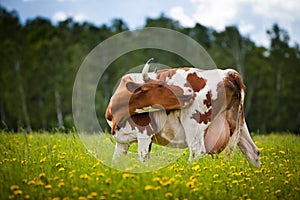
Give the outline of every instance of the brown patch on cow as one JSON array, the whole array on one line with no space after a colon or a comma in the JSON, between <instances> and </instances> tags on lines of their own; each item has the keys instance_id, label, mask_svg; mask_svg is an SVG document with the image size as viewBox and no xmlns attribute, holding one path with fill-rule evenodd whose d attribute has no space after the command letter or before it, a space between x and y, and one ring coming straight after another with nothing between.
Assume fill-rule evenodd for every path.
<instances>
[{"instance_id":1,"label":"brown patch on cow","mask_svg":"<svg viewBox=\"0 0 300 200\"><path fill-rule=\"evenodd\" d=\"M207 107L208 108L212 106L212 95L211 91L208 91L206 95L206 98L203 102Z\"/></svg>"},{"instance_id":2,"label":"brown patch on cow","mask_svg":"<svg viewBox=\"0 0 300 200\"><path fill-rule=\"evenodd\" d=\"M139 114L131 116L131 119L134 124L130 123L132 127L136 127L142 134L145 130L147 131L147 135L151 136L152 135L156 133L157 133L158 129L157 125L154 119L154 114L152 113L142 113L140 114Z\"/></svg>"},{"instance_id":3,"label":"brown patch on cow","mask_svg":"<svg viewBox=\"0 0 300 200\"><path fill-rule=\"evenodd\" d=\"M187 79L187 83L183 86L190 87L188 86L192 87L192 88L194 92L198 92L205 87L206 83L206 80L197 76L196 72L195 72L191 74L188 74Z\"/></svg>"},{"instance_id":4,"label":"brown patch on cow","mask_svg":"<svg viewBox=\"0 0 300 200\"><path fill-rule=\"evenodd\" d=\"M191 119L193 119L199 123L199 124L204 123L204 124L208 124L208 122L210 122L212 118L211 119L212 109L210 109L204 113L203 114L198 111L192 115Z\"/></svg>"}]
</instances>

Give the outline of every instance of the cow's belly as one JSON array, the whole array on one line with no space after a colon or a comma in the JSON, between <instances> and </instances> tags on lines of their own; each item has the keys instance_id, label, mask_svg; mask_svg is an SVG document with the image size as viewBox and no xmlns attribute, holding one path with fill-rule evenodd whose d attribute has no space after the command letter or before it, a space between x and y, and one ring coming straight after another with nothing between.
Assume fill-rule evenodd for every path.
<instances>
[{"instance_id":1,"label":"cow's belly","mask_svg":"<svg viewBox=\"0 0 300 200\"><path fill-rule=\"evenodd\" d=\"M153 143L154 143L165 146L175 148L187 148L188 146L187 144L184 130L180 122L180 111L174 111L168 114L163 126L161 126L161 128L159 132L153 136Z\"/></svg>"}]
</instances>

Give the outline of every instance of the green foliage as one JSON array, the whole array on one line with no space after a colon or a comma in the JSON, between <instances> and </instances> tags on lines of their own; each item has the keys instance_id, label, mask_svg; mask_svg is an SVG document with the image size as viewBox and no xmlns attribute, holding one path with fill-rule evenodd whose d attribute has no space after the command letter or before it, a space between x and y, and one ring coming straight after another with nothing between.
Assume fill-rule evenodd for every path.
<instances>
[{"instance_id":1,"label":"green foliage","mask_svg":"<svg viewBox=\"0 0 300 200\"><path fill-rule=\"evenodd\" d=\"M87 22L80 23L74 22L71 18L54 25L47 19L36 18L21 25L17 12L9 12L4 8L0 6L0 121L0 128L11 130L25 129L30 132L32 130L50 130L57 127L70 129L74 126L72 112L72 91L76 74L81 64L90 51L100 43L109 37L129 29L123 19L114 19L110 25L96 26ZM299 133L300 127L300 93L298 87L300 80L298 75L300 71L300 51L299 44L290 45L288 33L276 24L267 31L271 44L269 48L256 46L250 39L241 35L236 27L227 27L224 31L218 32L210 28L197 24L192 28L183 27L176 21L167 17L162 14L159 18L146 18L145 27L162 27L172 29L183 33L191 37L202 45L209 53L219 68L234 68L242 74L247 87L246 96L246 116L250 129L259 132L284 131L288 130ZM133 68L142 64L151 57L155 58L158 62L172 67L191 66L185 60L169 52L155 49L143 49L128 53L115 60L104 73L99 83L95 101L95 105L99 121L102 127L107 126L104 116L107 103L120 77Z\"/></svg>"},{"instance_id":2,"label":"green foliage","mask_svg":"<svg viewBox=\"0 0 300 200\"><path fill-rule=\"evenodd\" d=\"M135 174L121 172L107 167L102 162L91 155L81 142L80 138L73 132L66 134L59 133L53 134L44 132L31 134L21 133L1 133L0 134L0 199L117 199L239 199L300 199L299 178L300 174L299 163L300 157L299 150L300 140L299 136L286 133L254 136L254 141L261 151L261 161L262 165L260 169L251 167L244 156L237 150L231 160L227 160L223 154L213 160L209 155L193 163L188 162L188 153L184 152L183 156L172 164L160 170L147 173ZM158 145L153 148L160 148ZM90 135L91 139L95 136Z\"/></svg>"}]
</instances>

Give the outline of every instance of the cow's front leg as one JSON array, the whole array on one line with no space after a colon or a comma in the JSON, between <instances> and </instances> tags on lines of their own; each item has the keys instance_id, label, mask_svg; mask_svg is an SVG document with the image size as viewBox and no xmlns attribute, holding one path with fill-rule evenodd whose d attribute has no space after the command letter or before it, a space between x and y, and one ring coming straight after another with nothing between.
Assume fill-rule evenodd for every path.
<instances>
[{"instance_id":1,"label":"cow's front leg","mask_svg":"<svg viewBox=\"0 0 300 200\"><path fill-rule=\"evenodd\" d=\"M130 145L126 143L122 144L124 143L118 143L117 141L115 148L113 156L113 161L117 161L119 157L123 154L123 155L125 154L126 156L129 146Z\"/></svg>"},{"instance_id":2,"label":"cow's front leg","mask_svg":"<svg viewBox=\"0 0 300 200\"><path fill-rule=\"evenodd\" d=\"M196 161L200 158L202 158L206 153L206 151L204 141L204 131L198 130L191 134L190 133L191 137L188 137L188 143L190 151L189 161L191 162Z\"/></svg>"},{"instance_id":3,"label":"cow's front leg","mask_svg":"<svg viewBox=\"0 0 300 200\"><path fill-rule=\"evenodd\" d=\"M189 147L190 152L189 161L192 162L202 157L206 154L206 150L204 142L204 135L206 127L200 125L196 123L191 119L189 120L184 120L184 126L186 137L187 143Z\"/></svg>"},{"instance_id":4,"label":"cow's front leg","mask_svg":"<svg viewBox=\"0 0 300 200\"><path fill-rule=\"evenodd\" d=\"M152 137L142 133L139 133L137 138L138 142L138 152L139 160L142 162L144 162L147 161L145 160L150 158L150 152L152 140Z\"/></svg>"}]
</instances>

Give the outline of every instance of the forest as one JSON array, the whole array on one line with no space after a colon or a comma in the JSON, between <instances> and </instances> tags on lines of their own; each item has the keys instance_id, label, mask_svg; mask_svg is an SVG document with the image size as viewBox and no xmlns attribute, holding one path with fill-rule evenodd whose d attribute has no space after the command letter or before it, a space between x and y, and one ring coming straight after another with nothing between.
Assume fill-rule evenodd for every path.
<instances>
[{"instance_id":1,"label":"forest","mask_svg":"<svg viewBox=\"0 0 300 200\"><path fill-rule=\"evenodd\" d=\"M88 22L79 23L70 18L54 25L49 19L38 17L22 23L16 11L9 11L5 8L0 6L0 125L0 129L10 131L26 130L28 132L35 130L69 130L74 128L72 109L72 92L76 74L81 64L90 51L103 41L116 34L130 29L122 19L113 19L110 24L105 24L97 26ZM284 131L300 133L300 91L298 87L300 83L300 47L298 43L291 44L288 32L278 24L271 26L265 33L270 41L270 46L266 47L258 45L248 37L241 34L237 27L229 26L223 31L218 31L197 23L193 28L187 28L182 26L176 21L162 14L158 18L146 18L144 27L161 27L171 29L182 33L194 39L204 47L219 68L233 68L240 72L243 77L246 86L245 115L250 131L258 133L266 133ZM145 49L132 52L122 56L112 63L105 73L102 82L98 86L99 93L96 98L95 102L99 123L103 126L107 126L104 115L107 103L116 83L125 72L132 67L142 64L149 58L153 57L161 63L174 67L189 65L187 62L177 56L167 52L158 52L158 50Z\"/></svg>"}]
</instances>

